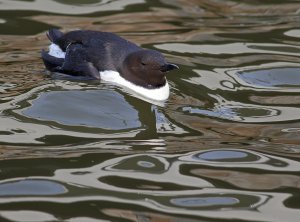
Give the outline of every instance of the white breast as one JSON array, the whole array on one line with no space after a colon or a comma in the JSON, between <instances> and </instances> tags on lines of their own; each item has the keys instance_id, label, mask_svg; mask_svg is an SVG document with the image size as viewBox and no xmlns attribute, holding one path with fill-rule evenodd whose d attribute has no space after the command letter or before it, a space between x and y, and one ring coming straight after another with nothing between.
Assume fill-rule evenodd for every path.
<instances>
[{"instance_id":1,"label":"white breast","mask_svg":"<svg viewBox=\"0 0 300 222\"><path fill-rule=\"evenodd\" d=\"M134 84L123 78L118 72L114 71L101 71L100 74L101 80L107 81L108 82L112 82L125 87L130 90L148 99L156 101L163 101L169 98L169 85L167 81L163 87L152 89L148 89Z\"/></svg>"}]
</instances>

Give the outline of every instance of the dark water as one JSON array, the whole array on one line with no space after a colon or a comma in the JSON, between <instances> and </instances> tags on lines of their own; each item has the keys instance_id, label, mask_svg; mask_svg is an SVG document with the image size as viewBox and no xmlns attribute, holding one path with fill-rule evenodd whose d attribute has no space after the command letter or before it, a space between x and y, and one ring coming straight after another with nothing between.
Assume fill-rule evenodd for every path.
<instances>
[{"instance_id":1,"label":"dark water","mask_svg":"<svg viewBox=\"0 0 300 222\"><path fill-rule=\"evenodd\" d=\"M300 1L294 0L153 0L118 0L112 1L102 0L0 0L0 221L64 221L75 222L118 221L157 222L232 221L299 221L300 215L300 18ZM48 42L44 32L51 27L58 27L65 31L81 28L114 32L147 48L161 50L170 61L179 65L181 70L168 74L168 79L171 85L171 96L164 106L145 102L119 87L95 81L84 81L49 77L45 72L39 54L42 48L47 48Z\"/></svg>"}]
</instances>

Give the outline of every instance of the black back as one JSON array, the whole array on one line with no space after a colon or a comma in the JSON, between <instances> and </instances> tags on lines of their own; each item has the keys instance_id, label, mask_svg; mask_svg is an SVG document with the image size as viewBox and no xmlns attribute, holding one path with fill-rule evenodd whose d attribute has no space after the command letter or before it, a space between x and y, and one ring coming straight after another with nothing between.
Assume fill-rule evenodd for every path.
<instances>
[{"instance_id":1,"label":"black back","mask_svg":"<svg viewBox=\"0 0 300 222\"><path fill-rule=\"evenodd\" d=\"M72 31L65 34L56 39L53 40L55 44L59 45L64 52L70 44L82 44L83 48L88 52L83 59L94 64L95 67L100 71L109 70L113 70L117 71L120 67L127 55L135 51L141 50L143 49L134 44L112 33L95 31L83 30L85 31L79 30L75 31Z\"/></svg>"},{"instance_id":2,"label":"black back","mask_svg":"<svg viewBox=\"0 0 300 222\"><path fill-rule=\"evenodd\" d=\"M163 86L166 84L165 74L174 69L178 69L178 66L166 62L164 57L159 51L143 49L135 44L124 39L113 33L95 31L83 30L72 31L64 34L56 29L51 29L47 34L48 38L62 49L66 53L65 58L57 58L48 54L44 50L42 53L42 57L46 68L52 71L64 73L75 76L85 76L99 79L100 77L99 71L111 70L118 71L123 78L137 85L148 88L155 88Z\"/></svg>"}]
</instances>

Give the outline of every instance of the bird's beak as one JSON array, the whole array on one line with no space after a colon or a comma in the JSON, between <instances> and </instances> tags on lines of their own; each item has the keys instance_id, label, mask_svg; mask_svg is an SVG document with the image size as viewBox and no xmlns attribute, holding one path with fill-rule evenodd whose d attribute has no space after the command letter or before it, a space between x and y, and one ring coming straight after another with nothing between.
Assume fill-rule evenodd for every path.
<instances>
[{"instance_id":1,"label":"bird's beak","mask_svg":"<svg viewBox=\"0 0 300 222\"><path fill-rule=\"evenodd\" d=\"M160 71L165 72L167 72L175 69L179 69L179 67L177 65L169 63L166 64L162 66L161 65Z\"/></svg>"}]
</instances>

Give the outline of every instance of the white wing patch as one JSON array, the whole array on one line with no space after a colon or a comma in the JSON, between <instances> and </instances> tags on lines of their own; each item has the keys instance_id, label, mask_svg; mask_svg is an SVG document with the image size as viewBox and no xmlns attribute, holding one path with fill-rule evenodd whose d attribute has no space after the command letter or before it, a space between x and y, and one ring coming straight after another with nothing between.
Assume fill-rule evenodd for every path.
<instances>
[{"instance_id":1,"label":"white wing patch","mask_svg":"<svg viewBox=\"0 0 300 222\"><path fill-rule=\"evenodd\" d=\"M62 51L60 47L57 45L53 43L51 43L49 47L49 51L48 54L54 57L59 58L65 58L65 55L66 53Z\"/></svg>"}]
</instances>

